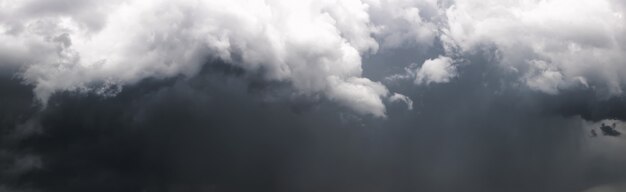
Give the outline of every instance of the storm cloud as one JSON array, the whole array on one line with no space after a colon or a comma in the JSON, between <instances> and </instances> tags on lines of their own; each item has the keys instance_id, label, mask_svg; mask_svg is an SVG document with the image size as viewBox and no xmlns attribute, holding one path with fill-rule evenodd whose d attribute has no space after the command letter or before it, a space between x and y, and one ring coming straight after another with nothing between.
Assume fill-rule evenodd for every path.
<instances>
[{"instance_id":1,"label":"storm cloud","mask_svg":"<svg viewBox=\"0 0 626 192\"><path fill-rule=\"evenodd\" d=\"M203 1L199 0L166 1L116 0L111 1L37 0L0 0L0 191L417 191L445 192L450 191L622 191L626 180L626 122L626 96L623 92L626 74L625 3L617 0L486 1L412 0Z\"/></svg>"}]
</instances>

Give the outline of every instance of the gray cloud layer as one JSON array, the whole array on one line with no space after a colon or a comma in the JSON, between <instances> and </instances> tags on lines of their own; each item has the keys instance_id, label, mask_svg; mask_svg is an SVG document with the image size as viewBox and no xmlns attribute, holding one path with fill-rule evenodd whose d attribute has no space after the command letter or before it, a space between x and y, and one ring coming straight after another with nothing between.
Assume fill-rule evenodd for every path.
<instances>
[{"instance_id":1,"label":"gray cloud layer","mask_svg":"<svg viewBox=\"0 0 626 192\"><path fill-rule=\"evenodd\" d=\"M290 85L269 83L227 63L207 63L201 72L192 78L150 79L126 87L114 97L104 98L94 93L60 93L51 97L47 108L41 111L31 104L32 86L21 85L19 79L3 76L2 89L11 91L2 95L2 144L0 148L0 165L11 171L2 171L0 185L7 189L50 191L309 191L360 191L364 190L391 191L578 191L616 186L626 178L625 156L622 152L626 143L623 137L590 136L590 130L599 128L601 122L586 120L580 117L623 118L626 113L611 111L613 104L592 103L598 109L588 109L574 105L593 100L595 92L583 89L562 97L535 92L523 86L512 88L499 85L518 82L480 55L470 60L477 64L459 67L459 78L448 83L416 87L411 80L388 87L405 92L413 101L414 109L408 112L402 103L388 103L388 119L383 119L358 115L327 100L313 101L309 98L291 95ZM623 123L616 121L618 130L623 131ZM622 107L626 102L616 101Z\"/></svg>"}]
</instances>

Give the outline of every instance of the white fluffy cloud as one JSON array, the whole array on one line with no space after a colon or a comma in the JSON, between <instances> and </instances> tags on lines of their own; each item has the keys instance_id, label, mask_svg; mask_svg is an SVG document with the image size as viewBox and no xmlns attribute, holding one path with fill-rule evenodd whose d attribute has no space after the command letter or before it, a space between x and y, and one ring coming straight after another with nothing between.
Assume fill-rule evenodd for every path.
<instances>
[{"instance_id":1,"label":"white fluffy cloud","mask_svg":"<svg viewBox=\"0 0 626 192\"><path fill-rule=\"evenodd\" d=\"M429 15L419 13L421 19L416 22L404 22L405 26L414 27L423 30L434 29L432 34L440 38L445 48L444 55L461 59L478 51L495 50L496 62L506 69L513 69L520 78L519 81L531 89L550 94L558 94L560 90L576 86L588 87L611 95L622 94L622 89L626 79L626 46L625 13L626 3L618 0L585 0L573 2L565 0L531 0L527 1L475 0L464 0L462 1L438 1ZM455 67L442 61L427 60L417 72L409 72L392 76L387 79L406 79L414 76L416 84L445 83L457 75ZM395 10L396 15L408 13L407 11ZM419 11L429 10L427 5ZM404 31L400 27L395 31ZM437 65L434 61L442 63Z\"/></svg>"},{"instance_id":2,"label":"white fluffy cloud","mask_svg":"<svg viewBox=\"0 0 626 192\"><path fill-rule=\"evenodd\" d=\"M423 84L427 85L431 83L447 83L453 78L457 76L456 66L452 65L452 59L448 57L440 56L440 57L433 59L426 60L422 65L415 73L415 78L414 82L419 85Z\"/></svg>"},{"instance_id":3,"label":"white fluffy cloud","mask_svg":"<svg viewBox=\"0 0 626 192\"><path fill-rule=\"evenodd\" d=\"M260 71L267 80L289 81L300 94L320 94L351 108L360 113L385 116L385 108L381 100L389 94L384 85L362 77L361 55L376 52L379 45L371 34L377 31L370 21L368 5L358 0L287 1L283 0L257 1L197 1L193 0L171 1L148 1L134 0L111 2L57 0L49 3L39 4L34 1L2 0L0 6L5 12L0 17L0 39L3 43L0 48L1 55L13 55L3 63L17 63L25 66L24 79L35 86L35 94L44 103L52 93L59 91L92 90L92 83L102 83L105 88L134 83L147 77L164 78L179 75L193 76L206 58L218 58L250 71Z\"/></svg>"},{"instance_id":4,"label":"white fluffy cloud","mask_svg":"<svg viewBox=\"0 0 626 192\"><path fill-rule=\"evenodd\" d=\"M436 23L442 18L440 16L444 14L444 9L441 9L438 0L364 0L369 6L369 13L371 17L371 21L375 27L374 35L379 41L383 48L396 48L404 46L408 46L417 44L432 45L434 41L433 40L438 34L438 27Z\"/></svg>"},{"instance_id":5,"label":"white fluffy cloud","mask_svg":"<svg viewBox=\"0 0 626 192\"><path fill-rule=\"evenodd\" d=\"M466 0L456 2L446 11L447 25L443 30L442 38L446 44L448 52L469 52L478 50L485 46L495 46L501 59L500 64L515 68L523 73L521 81L527 84L530 88L553 94L578 82L594 81L598 85L606 88L611 94L622 94L621 86L626 80L626 47L624 11L624 3L620 1L606 0L583 0L579 1L555 0L506 1L494 0Z\"/></svg>"},{"instance_id":6,"label":"white fluffy cloud","mask_svg":"<svg viewBox=\"0 0 626 192\"><path fill-rule=\"evenodd\" d=\"M102 1L52 0L43 2L35 0L0 0L0 64L18 66L23 69L22 77L34 86L37 97L44 102L54 93L60 91L91 91L113 95L122 86L135 83L146 78L164 78L181 75L193 76L208 58L219 58L248 71L261 73L266 80L290 82L297 94L320 95L363 114L385 116L384 98L391 96L385 86L362 76L362 55L375 54L378 50L418 45L424 48L432 47L438 38L443 42L446 56L424 62L418 71L408 73L419 84L442 83L450 81L459 74L449 57L463 59L464 55L491 45L497 51L500 64L519 71L520 80L532 89L552 94L575 84L598 85L613 94L621 94L621 88L626 79L626 46L624 12L626 4L618 0L584 0L573 2L565 0L524 1L476 0L306 0L302 1L274 0L261 1L227 0L208 1L192 0L169 1L125 0Z\"/></svg>"}]
</instances>

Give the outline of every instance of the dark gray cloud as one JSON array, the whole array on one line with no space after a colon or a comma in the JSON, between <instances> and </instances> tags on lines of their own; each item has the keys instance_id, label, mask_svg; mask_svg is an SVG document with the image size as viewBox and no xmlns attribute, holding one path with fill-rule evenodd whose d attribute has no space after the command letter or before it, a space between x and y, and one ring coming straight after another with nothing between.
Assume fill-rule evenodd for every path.
<instances>
[{"instance_id":1,"label":"dark gray cloud","mask_svg":"<svg viewBox=\"0 0 626 192\"><path fill-rule=\"evenodd\" d=\"M308 98L290 93L289 84L273 83L228 64L216 62L206 65L199 75L191 78L149 79L123 89L117 96L105 98L93 93L64 92L53 95L47 108L43 110L30 102L34 99L31 88L14 78L4 78L2 83L11 90L2 96L14 107L6 108L3 124L2 167L9 171L2 171L2 186L10 190L67 191L361 191L580 191L602 184L625 181L626 168L619 160L625 158L617 150L595 153L591 143L604 138L589 139L589 127L584 124L587 112L598 119L615 117L609 108L607 113L589 112L590 108L567 109L580 99L547 95L524 88L504 85L520 83L499 66L490 64L481 53L469 60L472 64L459 67L459 79L446 84L416 88L411 80L390 85L390 89L405 91L414 102L415 109L409 112L402 104L389 104L388 119L380 119L359 115L320 98Z\"/></svg>"}]
</instances>

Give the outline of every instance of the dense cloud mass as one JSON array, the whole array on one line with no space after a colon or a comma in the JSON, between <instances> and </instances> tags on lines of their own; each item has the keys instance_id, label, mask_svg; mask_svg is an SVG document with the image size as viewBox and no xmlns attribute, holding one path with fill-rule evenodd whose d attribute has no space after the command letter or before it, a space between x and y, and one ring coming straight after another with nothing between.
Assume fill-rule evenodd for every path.
<instances>
[{"instance_id":1,"label":"dense cloud mass","mask_svg":"<svg viewBox=\"0 0 626 192\"><path fill-rule=\"evenodd\" d=\"M521 81L531 88L551 94L556 94L560 90L575 86L590 86L607 94L621 94L626 72L624 68L626 47L624 13L624 5L618 1L579 1L574 3L563 0L552 1L460 1L446 11L448 28L444 29L444 39L453 50L470 51L484 45L496 46L501 63L508 66L516 73L522 73Z\"/></svg>"},{"instance_id":2,"label":"dense cloud mass","mask_svg":"<svg viewBox=\"0 0 626 192\"><path fill-rule=\"evenodd\" d=\"M531 0L527 1L499 0L264 0L181 0L177 1L111 0L0 0L0 192L85 191L407 191L608 192L626 190L626 97L624 91L626 80L626 3L620 0Z\"/></svg>"},{"instance_id":3,"label":"dense cloud mass","mask_svg":"<svg viewBox=\"0 0 626 192\"><path fill-rule=\"evenodd\" d=\"M52 94L57 91L90 89L89 84L96 82L109 86L132 84L148 77L166 78L178 75L194 76L205 59L214 58L221 59L250 71L258 71L263 78L270 80L289 81L298 92L309 95L322 94L361 113L384 117L385 109L380 99L388 94L388 90L381 84L362 77L361 54L377 51L378 45L371 34L366 5L359 1L316 1L302 2L284 1L256 2L240 1L124 1L111 5L101 5L95 2L74 9L105 9L103 17L94 21L81 19L81 15L73 15L73 8L42 16L34 15L21 21L7 21L2 41L9 41L24 49L19 53L25 57L41 52L44 54L22 61L29 65L23 75L25 79L35 85L36 96L45 103ZM10 16L26 14L42 5L21 1L2 3ZM86 26L101 26L98 30Z\"/></svg>"}]
</instances>

